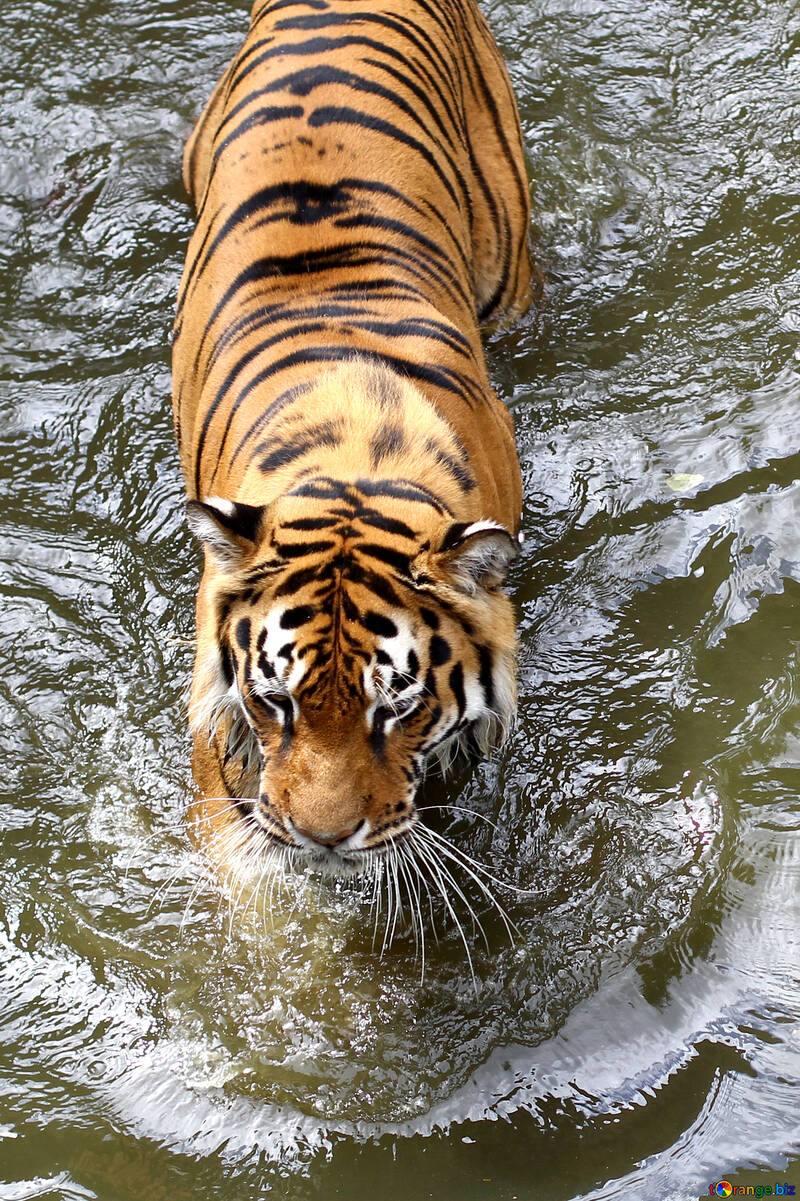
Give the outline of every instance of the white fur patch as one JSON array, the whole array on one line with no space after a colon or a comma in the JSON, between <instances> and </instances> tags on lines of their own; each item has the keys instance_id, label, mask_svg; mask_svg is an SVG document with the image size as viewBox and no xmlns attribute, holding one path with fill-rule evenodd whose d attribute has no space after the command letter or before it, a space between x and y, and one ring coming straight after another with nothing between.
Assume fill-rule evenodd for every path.
<instances>
[{"instance_id":1,"label":"white fur patch","mask_svg":"<svg viewBox=\"0 0 800 1201\"><path fill-rule=\"evenodd\" d=\"M209 653L204 667L202 681L205 685L205 691L201 699L190 706L189 715L190 731L197 736L204 736L210 744L216 735L221 722L227 717L229 725L227 748L229 755L243 764L243 770L253 778L253 790L257 791L257 777L261 756L258 740L247 720L236 679L226 687L218 651Z\"/></svg>"},{"instance_id":2,"label":"white fur patch","mask_svg":"<svg viewBox=\"0 0 800 1201\"><path fill-rule=\"evenodd\" d=\"M215 496L206 498L204 503L215 508L224 515L230 518L234 515L236 508L234 503L227 499Z\"/></svg>"},{"instance_id":3,"label":"white fur patch","mask_svg":"<svg viewBox=\"0 0 800 1201\"><path fill-rule=\"evenodd\" d=\"M405 615L393 609L391 617L398 630L398 634L390 638L380 638L376 644L389 655L396 671L400 673L406 673L410 651L415 650L415 641L409 620Z\"/></svg>"},{"instance_id":4,"label":"white fur patch","mask_svg":"<svg viewBox=\"0 0 800 1201\"><path fill-rule=\"evenodd\" d=\"M492 520L487 519L475 522L468 526L463 532L461 536L463 541L477 534L483 532L496 531L507 535L508 532L503 525Z\"/></svg>"},{"instance_id":5,"label":"white fur patch","mask_svg":"<svg viewBox=\"0 0 800 1201\"><path fill-rule=\"evenodd\" d=\"M471 596L482 586L492 587L501 583L510 564L517 555L517 543L505 527L493 520L483 520L470 524L462 533L456 546L444 553L447 568L456 586Z\"/></svg>"},{"instance_id":6,"label":"white fur patch","mask_svg":"<svg viewBox=\"0 0 800 1201\"><path fill-rule=\"evenodd\" d=\"M289 632L280 627L280 621L283 614L289 606L273 605L269 611L265 622L266 638L264 645L264 651L268 659L275 669L284 684L288 684L288 678L294 666L291 661L280 657L278 652L290 639Z\"/></svg>"},{"instance_id":7,"label":"white fur patch","mask_svg":"<svg viewBox=\"0 0 800 1201\"><path fill-rule=\"evenodd\" d=\"M375 646L390 658L390 664L371 663L365 666L363 674L364 691L369 701L365 714L366 725L371 729L374 723L375 713L378 708L394 709L402 697L402 711L395 716L387 719L384 728L387 733L405 713L407 697L419 695L423 690L423 685L408 673L408 662L411 651L416 651L415 641L408 617L394 609L390 617L399 630L395 636L377 638ZM403 687L397 690L392 689L392 679L399 675L403 680Z\"/></svg>"},{"instance_id":8,"label":"white fur patch","mask_svg":"<svg viewBox=\"0 0 800 1201\"><path fill-rule=\"evenodd\" d=\"M219 564L223 569L234 570L239 566L242 557L240 548L229 531L215 521L212 515L204 511L198 504L189 503L186 512L187 522L191 531L205 546L209 548ZM212 497L203 503L226 517L231 517L236 509L233 503L222 498Z\"/></svg>"}]
</instances>

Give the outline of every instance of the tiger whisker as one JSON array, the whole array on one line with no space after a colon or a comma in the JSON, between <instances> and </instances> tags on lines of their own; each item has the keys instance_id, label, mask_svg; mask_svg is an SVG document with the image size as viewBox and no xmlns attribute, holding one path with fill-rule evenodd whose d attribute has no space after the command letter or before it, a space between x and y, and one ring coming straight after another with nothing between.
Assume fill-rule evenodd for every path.
<instances>
[{"instance_id":1,"label":"tiger whisker","mask_svg":"<svg viewBox=\"0 0 800 1201\"><path fill-rule=\"evenodd\" d=\"M397 843L391 844L391 858L396 892L398 901L397 914L398 919L402 919L404 913L404 909L402 900L401 877L400 860ZM416 942L418 936L412 919L412 928ZM392 937L393 942L395 932L393 928ZM410 893L409 895L409 905L410 903Z\"/></svg>"},{"instance_id":2,"label":"tiger whisker","mask_svg":"<svg viewBox=\"0 0 800 1201\"><path fill-rule=\"evenodd\" d=\"M179 927L179 934L182 935L192 907L198 894L206 881L204 875L199 875L198 878L192 888L185 904L184 909Z\"/></svg>"},{"instance_id":3,"label":"tiger whisker","mask_svg":"<svg viewBox=\"0 0 800 1201\"><path fill-rule=\"evenodd\" d=\"M277 862L274 870L269 877L269 896L265 897L266 903L265 909L269 913L271 929L274 929L274 918L273 899L275 887L278 880L285 882L285 873L287 852L287 848L281 846L278 849L276 857ZM267 883L265 880L265 894Z\"/></svg>"},{"instance_id":4,"label":"tiger whisker","mask_svg":"<svg viewBox=\"0 0 800 1201\"><path fill-rule=\"evenodd\" d=\"M450 885L455 893L464 904L470 916L474 931L480 935L488 952L489 948L488 939L483 926L472 903L442 858L442 850L434 844L425 844L420 837L420 841L417 845L417 850L424 846L435 863L437 870Z\"/></svg>"},{"instance_id":5,"label":"tiger whisker","mask_svg":"<svg viewBox=\"0 0 800 1201\"><path fill-rule=\"evenodd\" d=\"M418 923L413 884L404 854L402 844L395 843L394 851L398 873L398 878L403 881L409 900L409 911L415 947L415 957L420 953L420 945L421 929Z\"/></svg>"},{"instance_id":6,"label":"tiger whisker","mask_svg":"<svg viewBox=\"0 0 800 1201\"><path fill-rule=\"evenodd\" d=\"M500 830L499 825L488 817L472 809L466 807L444 804L425 804L423 810L432 810L454 812L470 816L482 821L496 831Z\"/></svg>"},{"instance_id":7,"label":"tiger whisker","mask_svg":"<svg viewBox=\"0 0 800 1201\"><path fill-rule=\"evenodd\" d=\"M192 856L190 860L186 855L156 890L149 902L146 913L149 918L153 911L154 907L160 907L164 905L169 894L181 878L185 878L187 866L191 863L202 872L206 870L198 856Z\"/></svg>"},{"instance_id":8,"label":"tiger whisker","mask_svg":"<svg viewBox=\"0 0 800 1201\"><path fill-rule=\"evenodd\" d=\"M244 850L241 874L242 882L233 905L233 915L241 905L246 889L250 888L250 894L241 911L241 920L244 921L251 904L256 898L262 872L265 866L269 868L269 863L271 848L269 837L265 832L256 828L251 834L248 843ZM229 927L229 938L233 928ZM253 885L253 877L257 877Z\"/></svg>"},{"instance_id":9,"label":"tiger whisker","mask_svg":"<svg viewBox=\"0 0 800 1201\"><path fill-rule=\"evenodd\" d=\"M394 844L390 844L388 849L387 864L389 870L388 877L391 885L393 901L392 924L388 942L390 947L394 941L399 919L402 913L402 900L400 892Z\"/></svg>"},{"instance_id":10,"label":"tiger whisker","mask_svg":"<svg viewBox=\"0 0 800 1201\"><path fill-rule=\"evenodd\" d=\"M128 877L136 857L141 856L150 843L163 839L166 833L186 837L186 828L185 817L178 822L165 824L158 830L139 839L129 853L127 862L124 869L124 880ZM166 897L186 870L186 861L178 865L158 888L149 903L147 912L151 914L154 906L163 904ZM198 825L213 821L226 812L237 808L237 804L231 804L221 811L203 818L194 819L192 825ZM198 857L194 863L202 862Z\"/></svg>"},{"instance_id":11,"label":"tiger whisker","mask_svg":"<svg viewBox=\"0 0 800 1201\"><path fill-rule=\"evenodd\" d=\"M382 882L381 876L382 866L373 852L370 862L370 872L372 880L372 893L369 905L370 911L373 915L372 941L371 942L372 949L374 952L376 943L378 919L380 910L380 886Z\"/></svg>"},{"instance_id":12,"label":"tiger whisker","mask_svg":"<svg viewBox=\"0 0 800 1201\"><path fill-rule=\"evenodd\" d=\"M229 866L225 879L225 890L229 897L229 903L227 930L227 938L231 939L237 905L247 878L245 870L251 845L251 833L237 831L235 838L223 835L215 845L215 850L224 848L225 859Z\"/></svg>"},{"instance_id":13,"label":"tiger whisker","mask_svg":"<svg viewBox=\"0 0 800 1201\"><path fill-rule=\"evenodd\" d=\"M134 860L143 854L150 844L158 842L163 845L165 833L178 833L180 830L167 827L159 829L148 835L143 835L137 838L134 844L128 851L123 870L123 884L127 884L128 878L134 864Z\"/></svg>"},{"instance_id":14,"label":"tiger whisker","mask_svg":"<svg viewBox=\"0 0 800 1201\"><path fill-rule=\"evenodd\" d=\"M512 921L505 910L483 880L462 860L452 853L452 846L447 843L439 843L438 851L452 862L458 864L473 880L483 894L498 913L513 943L514 934L520 935L519 928ZM426 834L431 833L427 829Z\"/></svg>"},{"instance_id":15,"label":"tiger whisker","mask_svg":"<svg viewBox=\"0 0 800 1201\"><path fill-rule=\"evenodd\" d=\"M425 968L426 964L424 923L422 917L420 897L419 890L412 874L412 868L418 879L421 878L418 866L404 844L400 842L397 846L398 860L405 877L411 900L412 923L414 927L415 939L415 952L419 952L421 956L421 963L420 986L424 983ZM414 918L414 907L416 903L416 918ZM417 937L417 918L419 934Z\"/></svg>"},{"instance_id":16,"label":"tiger whisker","mask_svg":"<svg viewBox=\"0 0 800 1201\"><path fill-rule=\"evenodd\" d=\"M389 932L390 934L390 925L394 915L395 905L395 898L393 888L393 880L391 872L391 860L388 853L384 861L386 885L386 917L383 940L379 956L381 959L390 943Z\"/></svg>"},{"instance_id":17,"label":"tiger whisker","mask_svg":"<svg viewBox=\"0 0 800 1201\"><path fill-rule=\"evenodd\" d=\"M462 857L464 869L470 868L484 876L499 887L504 888L521 896L534 896L540 893L542 889L525 889L515 885L496 876L464 850L438 831L427 825L420 826L429 837L446 845L452 854Z\"/></svg>"},{"instance_id":18,"label":"tiger whisker","mask_svg":"<svg viewBox=\"0 0 800 1201\"><path fill-rule=\"evenodd\" d=\"M254 918L258 915L258 898L261 887L268 877L274 876L275 866L275 857L269 844L268 836L263 835L259 847L259 853L261 861L261 870L250 898L246 905L242 917L246 918L248 911L252 905Z\"/></svg>"},{"instance_id":19,"label":"tiger whisker","mask_svg":"<svg viewBox=\"0 0 800 1201\"><path fill-rule=\"evenodd\" d=\"M241 864L241 859L250 845L253 834L253 830L243 823L231 824L221 831L212 830L208 845L208 850L210 858L218 863L228 863L228 869L225 877L226 885L231 876L238 874Z\"/></svg>"},{"instance_id":20,"label":"tiger whisker","mask_svg":"<svg viewBox=\"0 0 800 1201\"><path fill-rule=\"evenodd\" d=\"M446 887L437 863L429 854L429 849L420 844L415 844L414 850L419 862L428 868L431 880L438 890L453 921L465 950L474 991L478 994L477 984L472 957L468 941L462 925L449 898ZM466 907L470 909L468 902ZM459 891L456 884L456 891Z\"/></svg>"},{"instance_id":21,"label":"tiger whisker","mask_svg":"<svg viewBox=\"0 0 800 1201\"><path fill-rule=\"evenodd\" d=\"M428 902L428 906L431 922L431 926L435 941L438 943L438 931L436 925L435 911L433 901L433 896L428 886L427 879L420 870L415 855L415 844L412 842L405 847L407 856L417 871L419 878L425 889Z\"/></svg>"}]
</instances>

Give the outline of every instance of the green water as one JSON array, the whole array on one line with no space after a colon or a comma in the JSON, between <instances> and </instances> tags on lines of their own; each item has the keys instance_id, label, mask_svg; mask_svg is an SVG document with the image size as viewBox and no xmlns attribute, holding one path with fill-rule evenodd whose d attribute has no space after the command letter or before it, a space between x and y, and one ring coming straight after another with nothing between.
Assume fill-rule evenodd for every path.
<instances>
[{"instance_id":1,"label":"green water","mask_svg":"<svg viewBox=\"0 0 800 1201\"><path fill-rule=\"evenodd\" d=\"M406 928L380 958L367 902L354 888L309 886L275 900L273 920L237 919L204 876L181 830L189 783L184 708L198 560L181 520L182 488L169 415L169 327L191 217L179 184L180 144L246 25L246 11L221 0L4 0L0 68L0 414L3 460L0 867L0 1201L99 1197L106 1201L283 1198L681 1199L698 1196L715 1179L800 1180L800 613L800 13L792 1L499 0L486 9L514 77L532 170L535 243L548 280L545 307L490 346L494 381L515 412L526 493L526 544L512 582L520 613L521 721L500 758L426 789L426 802L475 812L430 811L431 822L524 893L499 893L519 932L509 941L499 916L461 879L486 931L488 949L464 919L476 983L454 923L438 913L439 942L427 941L425 975Z\"/></svg>"}]
</instances>

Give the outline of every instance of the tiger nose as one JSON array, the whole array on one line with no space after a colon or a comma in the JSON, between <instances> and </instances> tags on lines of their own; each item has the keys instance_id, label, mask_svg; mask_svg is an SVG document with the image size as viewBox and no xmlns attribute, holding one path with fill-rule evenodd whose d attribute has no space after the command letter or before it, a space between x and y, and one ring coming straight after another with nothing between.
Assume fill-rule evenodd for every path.
<instances>
[{"instance_id":1,"label":"tiger nose","mask_svg":"<svg viewBox=\"0 0 800 1201\"><path fill-rule=\"evenodd\" d=\"M309 829L293 822L295 831L302 836L327 847L333 847L340 844L358 831L364 824L363 818L353 826L341 829L335 832L323 832Z\"/></svg>"}]
</instances>

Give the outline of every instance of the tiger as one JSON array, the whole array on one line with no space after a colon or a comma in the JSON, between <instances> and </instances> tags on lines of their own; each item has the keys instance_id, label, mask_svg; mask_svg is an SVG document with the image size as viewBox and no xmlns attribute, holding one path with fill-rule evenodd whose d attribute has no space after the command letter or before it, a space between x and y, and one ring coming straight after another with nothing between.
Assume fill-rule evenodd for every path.
<instances>
[{"instance_id":1,"label":"tiger","mask_svg":"<svg viewBox=\"0 0 800 1201\"><path fill-rule=\"evenodd\" d=\"M481 330L513 321L527 310L539 278L529 252L530 199L519 117L508 74L491 32L473 0L255 0L245 40L215 87L185 147L182 176L196 215L179 290L173 340L173 416L187 492L186 517L205 557L196 603L196 648L189 704L194 795L189 814L194 837L221 870L274 855L291 868L336 876L358 873L401 848L421 827L417 790L432 762L447 766L459 748L488 753L503 741L516 709L516 621L503 581L518 551L522 488L511 415L490 386Z\"/></svg>"}]
</instances>

